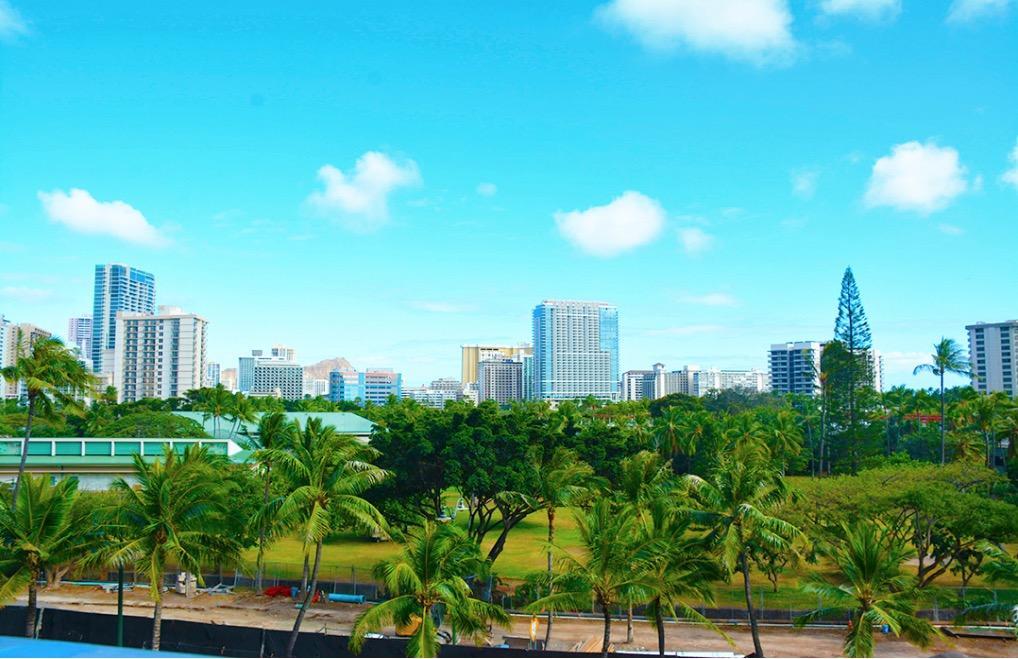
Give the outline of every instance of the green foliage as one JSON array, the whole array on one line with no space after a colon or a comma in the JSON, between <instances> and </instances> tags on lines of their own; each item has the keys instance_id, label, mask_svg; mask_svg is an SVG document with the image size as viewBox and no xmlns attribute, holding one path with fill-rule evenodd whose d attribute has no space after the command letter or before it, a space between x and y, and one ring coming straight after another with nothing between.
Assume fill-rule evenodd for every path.
<instances>
[{"instance_id":1,"label":"green foliage","mask_svg":"<svg viewBox=\"0 0 1018 659\"><path fill-rule=\"evenodd\" d=\"M195 421L169 412L150 411L129 413L104 426L103 433L106 437L121 438L207 438L208 436L201 425Z\"/></svg>"}]
</instances>

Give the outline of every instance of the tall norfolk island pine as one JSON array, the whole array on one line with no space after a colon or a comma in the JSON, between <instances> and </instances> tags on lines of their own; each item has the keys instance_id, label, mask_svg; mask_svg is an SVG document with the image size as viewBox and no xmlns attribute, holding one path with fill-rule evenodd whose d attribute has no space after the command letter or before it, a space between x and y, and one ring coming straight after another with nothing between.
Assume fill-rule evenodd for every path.
<instances>
[{"instance_id":1,"label":"tall norfolk island pine","mask_svg":"<svg viewBox=\"0 0 1018 659\"><path fill-rule=\"evenodd\" d=\"M856 471L858 465L857 398L856 394L858 387L871 380L869 357L867 353L872 347L872 337L857 285L850 266L844 272L838 306L838 315L835 322L834 339L842 344L849 356L849 362L846 369L847 405L850 451L852 458L852 472Z\"/></svg>"}]
</instances>

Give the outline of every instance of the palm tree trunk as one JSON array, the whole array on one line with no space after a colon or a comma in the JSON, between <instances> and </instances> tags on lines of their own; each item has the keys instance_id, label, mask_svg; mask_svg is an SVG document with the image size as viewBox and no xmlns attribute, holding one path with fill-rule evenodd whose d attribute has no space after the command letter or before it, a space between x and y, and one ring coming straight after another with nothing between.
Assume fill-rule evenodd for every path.
<instances>
[{"instance_id":1,"label":"palm tree trunk","mask_svg":"<svg viewBox=\"0 0 1018 659\"><path fill-rule=\"evenodd\" d=\"M162 608L163 604L161 594L156 600L154 610L153 618L152 639L151 637L152 650L159 650L161 641Z\"/></svg>"},{"instance_id":2,"label":"palm tree trunk","mask_svg":"<svg viewBox=\"0 0 1018 659\"><path fill-rule=\"evenodd\" d=\"M744 584L744 592L751 629L752 637L754 645L754 656L759 657L764 657L763 651L759 636L758 624L752 600L752 596L748 558L744 551L739 557Z\"/></svg>"},{"instance_id":3,"label":"palm tree trunk","mask_svg":"<svg viewBox=\"0 0 1018 659\"><path fill-rule=\"evenodd\" d=\"M627 609L627 638L626 643L630 645L633 641L634 636L633 619L633 607L630 603Z\"/></svg>"},{"instance_id":4,"label":"palm tree trunk","mask_svg":"<svg viewBox=\"0 0 1018 659\"><path fill-rule=\"evenodd\" d=\"M26 468L27 457L35 410L35 395L29 392L28 399L28 406L26 423L24 440L23 441L18 472L12 494L12 502L15 507L21 482Z\"/></svg>"},{"instance_id":5,"label":"palm tree trunk","mask_svg":"<svg viewBox=\"0 0 1018 659\"><path fill-rule=\"evenodd\" d=\"M305 595L303 603L299 610L289 639L287 644L286 657L293 657L294 648L297 641L303 619L312 601L314 593L317 588L318 576L323 544L323 540L317 542L314 562L311 574L311 586Z\"/></svg>"},{"instance_id":6,"label":"palm tree trunk","mask_svg":"<svg viewBox=\"0 0 1018 659\"><path fill-rule=\"evenodd\" d=\"M555 507L547 507L548 531L548 544L549 546L547 554L548 591L548 595L552 595L553 563L553 555L551 547L554 540ZM547 651L551 636L553 617L552 613L549 609L547 613L546 629L544 643L544 649Z\"/></svg>"},{"instance_id":7,"label":"palm tree trunk","mask_svg":"<svg viewBox=\"0 0 1018 659\"><path fill-rule=\"evenodd\" d=\"M610 608L606 603L601 602L603 613L604 625L602 651L601 656L608 657L609 649L611 642L611 613Z\"/></svg>"},{"instance_id":8,"label":"palm tree trunk","mask_svg":"<svg viewBox=\"0 0 1018 659\"><path fill-rule=\"evenodd\" d=\"M656 626L658 642L658 652L659 656L665 656L665 632L663 616L661 598L657 597L654 601L655 624Z\"/></svg>"},{"instance_id":9,"label":"palm tree trunk","mask_svg":"<svg viewBox=\"0 0 1018 659\"><path fill-rule=\"evenodd\" d=\"M263 593L264 554L266 535L266 524L264 518L260 524L259 532L255 587L256 593ZM266 467L266 480L264 485L263 498L263 512L267 507L270 494L271 471L269 466Z\"/></svg>"},{"instance_id":10,"label":"palm tree trunk","mask_svg":"<svg viewBox=\"0 0 1018 659\"><path fill-rule=\"evenodd\" d=\"M944 369L940 368L940 400L941 452L941 465L946 464L946 450L945 427L946 422L945 415L945 401L944 378Z\"/></svg>"},{"instance_id":11,"label":"palm tree trunk","mask_svg":"<svg viewBox=\"0 0 1018 659\"><path fill-rule=\"evenodd\" d=\"M308 587L309 571L309 556L305 553L304 555L302 573L302 578L300 594L303 596L306 592Z\"/></svg>"},{"instance_id":12,"label":"palm tree trunk","mask_svg":"<svg viewBox=\"0 0 1018 659\"><path fill-rule=\"evenodd\" d=\"M37 575L34 570L28 588L28 598L26 610L25 629L25 636L28 638L34 638L35 632L37 612Z\"/></svg>"}]
</instances>

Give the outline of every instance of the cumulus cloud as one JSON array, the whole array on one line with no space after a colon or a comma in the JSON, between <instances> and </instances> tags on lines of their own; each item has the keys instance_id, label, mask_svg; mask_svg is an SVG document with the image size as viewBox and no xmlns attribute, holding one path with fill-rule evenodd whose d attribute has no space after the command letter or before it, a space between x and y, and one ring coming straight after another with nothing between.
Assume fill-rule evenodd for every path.
<instances>
[{"instance_id":1,"label":"cumulus cloud","mask_svg":"<svg viewBox=\"0 0 1018 659\"><path fill-rule=\"evenodd\" d=\"M635 191L627 191L606 205L592 207L587 209L553 213L560 233L569 241L584 251L599 257L611 257L650 242L658 236L665 222L665 212L657 201Z\"/></svg>"},{"instance_id":2,"label":"cumulus cloud","mask_svg":"<svg viewBox=\"0 0 1018 659\"><path fill-rule=\"evenodd\" d=\"M816 190L817 183L819 178L819 172L816 170L799 170L792 173L791 177L793 193L797 196L803 199L807 199L812 198Z\"/></svg>"},{"instance_id":3,"label":"cumulus cloud","mask_svg":"<svg viewBox=\"0 0 1018 659\"><path fill-rule=\"evenodd\" d=\"M489 182L483 182L477 185L476 190L477 194L482 196L489 197L494 196L497 192L497 188L496 184Z\"/></svg>"},{"instance_id":4,"label":"cumulus cloud","mask_svg":"<svg viewBox=\"0 0 1018 659\"><path fill-rule=\"evenodd\" d=\"M613 0L596 9L596 18L605 25L626 31L647 49L660 52L671 52L680 48L711 54L718 54L734 59L759 64L787 59L794 53L796 44L790 30L792 19L787 0Z\"/></svg>"},{"instance_id":5,"label":"cumulus cloud","mask_svg":"<svg viewBox=\"0 0 1018 659\"><path fill-rule=\"evenodd\" d=\"M1003 14L1012 3L1012 0L954 0L948 11L947 21L953 23L962 23Z\"/></svg>"},{"instance_id":6,"label":"cumulus cloud","mask_svg":"<svg viewBox=\"0 0 1018 659\"><path fill-rule=\"evenodd\" d=\"M11 41L22 35L28 34L29 29L27 24L18 11L5 0L0 0L0 40L7 41Z\"/></svg>"},{"instance_id":7,"label":"cumulus cloud","mask_svg":"<svg viewBox=\"0 0 1018 659\"><path fill-rule=\"evenodd\" d=\"M714 240L713 236L709 234L697 227L682 228L678 232L679 242L687 254L694 255L707 251L713 246Z\"/></svg>"},{"instance_id":8,"label":"cumulus cloud","mask_svg":"<svg viewBox=\"0 0 1018 659\"><path fill-rule=\"evenodd\" d=\"M873 21L894 19L901 11L901 0L822 0L820 8L824 14L831 16L842 16L847 15Z\"/></svg>"},{"instance_id":9,"label":"cumulus cloud","mask_svg":"<svg viewBox=\"0 0 1018 659\"><path fill-rule=\"evenodd\" d=\"M163 246L170 241L148 221L143 214L131 205L119 200L104 202L98 201L86 190L72 188L69 193L59 190L36 193L49 219L75 231L88 234L109 235L131 243L155 247Z\"/></svg>"},{"instance_id":10,"label":"cumulus cloud","mask_svg":"<svg viewBox=\"0 0 1018 659\"><path fill-rule=\"evenodd\" d=\"M1009 155L1009 160L1012 166L1001 175L1001 181L1018 189L1018 140Z\"/></svg>"},{"instance_id":11,"label":"cumulus cloud","mask_svg":"<svg viewBox=\"0 0 1018 659\"><path fill-rule=\"evenodd\" d=\"M389 217L388 198L397 189L420 184L421 179L418 167L413 160L397 161L382 153L371 151L363 154L356 162L352 174L347 174L330 164L323 165L317 172L318 179L324 184L324 189L311 193L306 202L316 214L338 222L349 229L364 232L374 230L386 223Z\"/></svg>"},{"instance_id":12,"label":"cumulus cloud","mask_svg":"<svg viewBox=\"0 0 1018 659\"><path fill-rule=\"evenodd\" d=\"M737 303L736 299L730 294L722 292L714 292L701 295L684 295L679 298L680 303L693 304L707 306L735 306Z\"/></svg>"},{"instance_id":13,"label":"cumulus cloud","mask_svg":"<svg viewBox=\"0 0 1018 659\"><path fill-rule=\"evenodd\" d=\"M944 209L957 197L969 188L965 168L960 164L958 151L950 147L941 147L931 141L921 145L917 140L894 146L890 155L879 158L874 165L864 198L865 204L869 207L886 206L905 211L912 211L925 215Z\"/></svg>"}]
</instances>

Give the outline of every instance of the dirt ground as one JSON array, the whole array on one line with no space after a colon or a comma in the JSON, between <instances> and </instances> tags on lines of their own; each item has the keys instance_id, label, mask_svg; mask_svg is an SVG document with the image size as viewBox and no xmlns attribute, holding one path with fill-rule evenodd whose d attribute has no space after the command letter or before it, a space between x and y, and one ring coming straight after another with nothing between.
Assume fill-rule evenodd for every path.
<instances>
[{"instance_id":1,"label":"dirt ground","mask_svg":"<svg viewBox=\"0 0 1018 659\"><path fill-rule=\"evenodd\" d=\"M286 629L292 626L295 615L294 604L287 598L273 599L252 594L224 595L201 594L190 600L173 593L165 593L163 617L217 624ZM761 631L762 643L768 656L807 657L840 657L843 630L831 628L792 629L786 626L764 626ZM944 639L928 650L920 650L904 642L879 635L876 651L880 657L923 657L949 652L954 656L989 657L1009 657L1018 655L1018 642L975 639ZM728 626L724 628L735 644L734 651L718 635L699 626L670 622L665 629L669 651L735 652L741 655L752 652L752 642L748 626ZM106 593L99 588L65 585L54 591L40 590L39 606L106 613L116 613L116 595ZM305 618L303 631L346 635L363 606L328 603L312 609ZM596 642L601 638L602 628L600 621L558 618L554 623L552 640L549 649L565 651L582 642ZM624 621L616 621L611 632L618 651L635 650L656 651L656 632L651 624L636 622L633 644L625 644L626 626ZM150 617L153 609L146 590L125 591L125 614ZM494 638L498 643L503 635L529 636L529 618L517 617L510 632L496 629ZM539 635L543 639L544 623L542 618ZM393 629L382 631L392 635Z\"/></svg>"}]
</instances>

